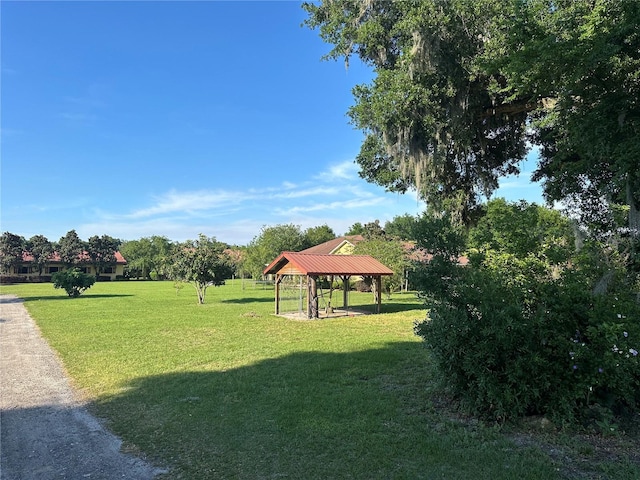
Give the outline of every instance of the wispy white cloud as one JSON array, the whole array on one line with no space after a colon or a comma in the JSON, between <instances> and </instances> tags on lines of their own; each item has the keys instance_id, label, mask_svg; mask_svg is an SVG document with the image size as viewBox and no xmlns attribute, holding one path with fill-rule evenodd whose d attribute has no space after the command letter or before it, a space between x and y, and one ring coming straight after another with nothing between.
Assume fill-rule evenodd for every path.
<instances>
[{"instance_id":1,"label":"wispy white cloud","mask_svg":"<svg viewBox=\"0 0 640 480\"><path fill-rule=\"evenodd\" d=\"M256 201L263 205L265 202L307 199L316 199L312 204L320 203L326 205L331 197L344 195L345 191L337 187L309 183L297 185L291 182L287 182L280 187L268 187L260 189L255 188L244 190L215 190L183 191L173 190L153 198L154 204L148 207L139 209L123 216L134 219L180 213L192 216L219 209L228 213L231 208L249 204L254 205ZM351 194L357 193L362 196L362 192L355 187L351 190Z\"/></svg>"},{"instance_id":2,"label":"wispy white cloud","mask_svg":"<svg viewBox=\"0 0 640 480\"><path fill-rule=\"evenodd\" d=\"M368 184L358 177L350 162L343 162L331 166L321 173L307 179L302 178L295 182L286 180L276 185L268 185L243 189L189 190L182 191L176 188L148 199L148 205L122 212L94 211L91 221L82 226L77 233L88 235L107 233L121 238L132 239L153 235L163 235L174 240L194 239L200 232L228 243L245 244L259 234L263 226L288 223L292 223L304 229L313 226L327 224L338 234L343 233L356 222L368 222L378 218L383 222L403 213L417 213L419 206L411 196L399 196L391 197L380 188Z\"/></svg>"},{"instance_id":3,"label":"wispy white cloud","mask_svg":"<svg viewBox=\"0 0 640 480\"><path fill-rule=\"evenodd\" d=\"M227 207L241 203L256 198L256 194L233 191L226 191L222 190L212 191L205 190L181 192L173 190L155 198L155 205L135 211L125 216L132 218L141 218L171 214L178 212L191 215L200 212L207 211L222 207Z\"/></svg>"},{"instance_id":4,"label":"wispy white cloud","mask_svg":"<svg viewBox=\"0 0 640 480\"><path fill-rule=\"evenodd\" d=\"M280 216L295 214L303 212L320 212L342 210L364 209L382 204L386 200L381 197L371 197L369 198L362 198L340 201L336 201L325 203L316 203L305 206L297 206L289 208L279 208L274 211Z\"/></svg>"},{"instance_id":5,"label":"wispy white cloud","mask_svg":"<svg viewBox=\"0 0 640 480\"><path fill-rule=\"evenodd\" d=\"M288 199L308 197L320 197L340 194L341 190L339 188L325 185L320 185L307 188L303 187L296 190L287 191L278 193L273 193L268 196L271 198L277 198Z\"/></svg>"},{"instance_id":6,"label":"wispy white cloud","mask_svg":"<svg viewBox=\"0 0 640 480\"><path fill-rule=\"evenodd\" d=\"M315 178L315 179L328 182L339 180L353 180L358 178L358 165L352 160L347 160L339 163L330 165L327 169L319 173Z\"/></svg>"}]
</instances>

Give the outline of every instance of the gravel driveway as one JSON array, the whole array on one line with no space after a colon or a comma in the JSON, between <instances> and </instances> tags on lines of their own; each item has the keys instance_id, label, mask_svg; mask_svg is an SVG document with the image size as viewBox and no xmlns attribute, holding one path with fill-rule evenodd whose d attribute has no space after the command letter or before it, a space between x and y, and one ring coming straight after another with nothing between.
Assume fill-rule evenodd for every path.
<instances>
[{"instance_id":1,"label":"gravel driveway","mask_svg":"<svg viewBox=\"0 0 640 480\"><path fill-rule=\"evenodd\" d=\"M121 441L103 428L97 419L89 414L72 389L58 358L43 338L33 320L28 314L21 300L13 296L0 295L0 480L95 479L120 479L143 480L150 479L167 471L156 468L137 458L120 452Z\"/></svg>"}]
</instances>

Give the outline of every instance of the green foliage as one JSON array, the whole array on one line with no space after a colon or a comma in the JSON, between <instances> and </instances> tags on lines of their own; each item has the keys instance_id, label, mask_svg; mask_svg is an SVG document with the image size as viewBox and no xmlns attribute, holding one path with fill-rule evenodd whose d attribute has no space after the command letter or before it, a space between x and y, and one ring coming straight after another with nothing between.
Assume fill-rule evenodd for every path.
<instances>
[{"instance_id":1,"label":"green foliage","mask_svg":"<svg viewBox=\"0 0 640 480\"><path fill-rule=\"evenodd\" d=\"M640 366L637 355L640 332L639 324L629 319L638 318L640 310L626 291L597 296L584 288L584 281L570 272L558 279L542 281L532 270L526 261L507 274L500 270L469 269L458 275L446 298L430 303L429 321L420 324L416 330L425 340L453 391L474 412L499 420L530 414L546 414L562 421L571 421L577 417L584 419L596 404L618 412L620 408L636 409L640 403Z\"/></svg>"},{"instance_id":2,"label":"green foliage","mask_svg":"<svg viewBox=\"0 0 640 480\"><path fill-rule=\"evenodd\" d=\"M132 277L149 279L153 278L161 278L165 275L171 249L171 243L168 238L161 236L153 236L125 242L120 246L120 251L127 261L126 271L128 276Z\"/></svg>"},{"instance_id":3,"label":"green foliage","mask_svg":"<svg viewBox=\"0 0 640 480\"><path fill-rule=\"evenodd\" d=\"M225 250L225 252L228 257L233 276L238 277L245 278L246 270L245 266L246 254L246 247L239 247L231 247Z\"/></svg>"},{"instance_id":4,"label":"green foliage","mask_svg":"<svg viewBox=\"0 0 640 480\"><path fill-rule=\"evenodd\" d=\"M560 421L585 420L595 412L619 413L624 410L635 411L640 407L640 358L637 353L640 342L640 307L622 264L612 271L612 263L602 263L603 246L589 242L578 253L570 249L570 224L557 213L526 203L510 204L499 200L488 204L487 215L468 236L479 252L468 267L457 266L450 255L460 247L453 242L448 250L443 247L420 277L420 288L429 308L428 319L417 325L416 332L425 339L449 387L473 412L500 420L531 414L550 414ZM600 286L605 278L607 287Z\"/></svg>"},{"instance_id":5,"label":"green foliage","mask_svg":"<svg viewBox=\"0 0 640 480\"><path fill-rule=\"evenodd\" d=\"M252 240L247 247L245 265L246 270L251 273L253 278L261 278L264 268L279 255L285 251L299 251L306 248L305 237L299 226L291 224L283 224L269 227L267 225L262 228L261 233Z\"/></svg>"},{"instance_id":6,"label":"green foliage","mask_svg":"<svg viewBox=\"0 0 640 480\"><path fill-rule=\"evenodd\" d=\"M4 232L0 238L0 267L3 273L12 273L11 269L21 263L25 244L25 239L22 237L9 232Z\"/></svg>"},{"instance_id":7,"label":"green foliage","mask_svg":"<svg viewBox=\"0 0 640 480\"><path fill-rule=\"evenodd\" d=\"M509 203L502 199L496 199L486 204L486 214L471 231L469 237L469 247L480 252L487 252L496 251L520 257L525 257L531 253L547 258L551 264L560 264L568 259L574 250L575 246L573 229L570 222L557 211L523 201L516 203Z\"/></svg>"},{"instance_id":8,"label":"green foliage","mask_svg":"<svg viewBox=\"0 0 640 480\"><path fill-rule=\"evenodd\" d=\"M189 240L175 246L171 258L171 263L169 269L169 275L173 280L191 283L196 290L199 304L204 304L207 288L212 285L218 286L224 284L224 280L232 277L232 268L230 259L225 252L227 245L217 241L214 237L210 238L201 234L197 240Z\"/></svg>"},{"instance_id":9,"label":"green foliage","mask_svg":"<svg viewBox=\"0 0 640 480\"><path fill-rule=\"evenodd\" d=\"M337 237L334 232L327 224L319 226L307 228L304 232L304 248L309 248L316 245L329 241Z\"/></svg>"},{"instance_id":10,"label":"green foliage","mask_svg":"<svg viewBox=\"0 0 640 480\"><path fill-rule=\"evenodd\" d=\"M601 0L556 1L540 0L505 2L497 0L456 1L356 2L349 0L330 0L303 4L309 15L305 25L319 30L320 36L334 47L326 57L335 59L355 55L374 68L375 76L371 83L354 87L355 105L348 111L354 125L366 134L357 160L362 178L402 193L413 186L437 210L448 209L456 221L472 224L479 201L497 188L499 177L518 172L518 163L526 153L528 141L541 147L541 163L534 177L544 182L545 195L554 201L578 197L585 208L597 210L597 204L588 200L600 198L629 206L626 225L640 235L640 73L640 3L635 1Z\"/></svg>"},{"instance_id":11,"label":"green foliage","mask_svg":"<svg viewBox=\"0 0 640 480\"><path fill-rule=\"evenodd\" d=\"M503 42L503 51L494 51L494 63L505 75L508 88L526 90L549 99L534 117L534 142L543 147L541 151L542 162L535 177L544 181L545 192L549 198L555 200L576 196L583 199L603 196L631 207L629 222L634 229L640 226L640 144L639 140L640 118L638 100L640 93L640 36L637 27L640 21L640 3L633 1L599 0L589 1L559 2L556 9L549 9L547 1L538 0L522 3Z\"/></svg>"},{"instance_id":12,"label":"green foliage","mask_svg":"<svg viewBox=\"0 0 640 480\"><path fill-rule=\"evenodd\" d=\"M458 220L467 223L481 197L496 189L499 176L518 171L517 163L526 153L525 130L529 97L512 99L511 92L503 92L490 88L504 79L500 74L480 68L479 61L493 18L509 15L510 6L495 1L481 0L474 2L442 2L435 0L415 2L356 2L341 0L304 4L309 15L306 25L319 29L320 37L335 46L328 57L335 58L357 55L366 63L374 67L376 75L370 85L359 85L354 88L355 105L348 111L353 124L365 132L366 137L357 159L364 178L394 191L403 191L413 186L429 204L440 207L446 203L455 210Z\"/></svg>"},{"instance_id":13,"label":"green foliage","mask_svg":"<svg viewBox=\"0 0 640 480\"><path fill-rule=\"evenodd\" d=\"M382 276L382 287L386 294L389 299L392 293L399 290L402 286L406 269L409 267L410 263L407 256L407 252L403 245L403 242L396 240L390 240L380 236L359 242L356 246L353 253L357 255L370 255L395 272L392 276Z\"/></svg>"},{"instance_id":14,"label":"green foliage","mask_svg":"<svg viewBox=\"0 0 640 480\"><path fill-rule=\"evenodd\" d=\"M52 276L52 281L56 289L63 288L69 296L75 298L81 295L86 290L90 288L95 282L95 277L84 273L76 268L55 272Z\"/></svg>"},{"instance_id":15,"label":"green foliage","mask_svg":"<svg viewBox=\"0 0 640 480\"><path fill-rule=\"evenodd\" d=\"M384 226L384 231L386 235L392 238L409 241L415 240L415 236L414 234L417 218L409 214L394 217L391 221L387 221Z\"/></svg>"},{"instance_id":16,"label":"green foliage","mask_svg":"<svg viewBox=\"0 0 640 480\"><path fill-rule=\"evenodd\" d=\"M364 238L368 240L379 239L385 238L385 232L380 224L380 221L377 219L372 222L365 223L363 227L363 234Z\"/></svg>"},{"instance_id":17,"label":"green foliage","mask_svg":"<svg viewBox=\"0 0 640 480\"><path fill-rule=\"evenodd\" d=\"M89 238L86 244L86 251L91 263L94 267L96 272L96 277L97 279L105 267L112 265L116 262L115 254L119 247L120 243L119 241L107 235L97 236L97 235Z\"/></svg>"},{"instance_id":18,"label":"green foliage","mask_svg":"<svg viewBox=\"0 0 640 480\"><path fill-rule=\"evenodd\" d=\"M355 222L349 229L345 234L345 236L362 235L365 233L365 229L361 222Z\"/></svg>"},{"instance_id":19,"label":"green foliage","mask_svg":"<svg viewBox=\"0 0 640 480\"><path fill-rule=\"evenodd\" d=\"M43 235L35 235L28 240L26 248L32 257L38 271L39 275L41 275L50 258L54 252L53 244Z\"/></svg>"},{"instance_id":20,"label":"green foliage","mask_svg":"<svg viewBox=\"0 0 640 480\"><path fill-rule=\"evenodd\" d=\"M84 242L80 239L75 230L69 230L58 242L56 248L61 260L68 266L76 265L80 262L82 254L85 248Z\"/></svg>"}]
</instances>

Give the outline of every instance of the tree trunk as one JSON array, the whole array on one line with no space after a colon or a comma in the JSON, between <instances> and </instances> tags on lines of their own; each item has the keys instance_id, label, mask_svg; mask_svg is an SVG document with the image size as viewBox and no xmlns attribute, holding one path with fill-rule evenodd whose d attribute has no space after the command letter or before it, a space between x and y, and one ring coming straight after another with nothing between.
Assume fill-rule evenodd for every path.
<instances>
[{"instance_id":1,"label":"tree trunk","mask_svg":"<svg viewBox=\"0 0 640 480\"><path fill-rule=\"evenodd\" d=\"M328 303L326 307L326 313L328 314L333 313L332 301L333 285L334 277L332 274L329 278L330 285L329 290L329 298Z\"/></svg>"},{"instance_id":2,"label":"tree trunk","mask_svg":"<svg viewBox=\"0 0 640 480\"><path fill-rule=\"evenodd\" d=\"M207 286L208 285L195 282L194 285L197 292L198 298L198 303L200 304L204 304L205 297L206 293Z\"/></svg>"},{"instance_id":3,"label":"tree trunk","mask_svg":"<svg viewBox=\"0 0 640 480\"><path fill-rule=\"evenodd\" d=\"M382 278L381 276L377 276L376 278L375 276L375 282L374 282L376 286L375 290L375 294L376 310L378 314L381 312L381 305L382 283Z\"/></svg>"},{"instance_id":4,"label":"tree trunk","mask_svg":"<svg viewBox=\"0 0 640 480\"><path fill-rule=\"evenodd\" d=\"M350 277L348 276L344 276L342 277L343 285L343 307L345 310L348 309L349 282Z\"/></svg>"},{"instance_id":5,"label":"tree trunk","mask_svg":"<svg viewBox=\"0 0 640 480\"><path fill-rule=\"evenodd\" d=\"M317 281L316 277L308 276L308 319L318 318L318 304L317 285Z\"/></svg>"}]
</instances>

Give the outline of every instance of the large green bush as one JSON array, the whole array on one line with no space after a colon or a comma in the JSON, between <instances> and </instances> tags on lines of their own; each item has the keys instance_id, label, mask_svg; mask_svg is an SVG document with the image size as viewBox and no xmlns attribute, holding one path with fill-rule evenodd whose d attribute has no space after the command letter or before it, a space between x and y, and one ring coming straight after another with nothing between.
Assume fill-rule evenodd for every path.
<instances>
[{"instance_id":1,"label":"large green bush","mask_svg":"<svg viewBox=\"0 0 640 480\"><path fill-rule=\"evenodd\" d=\"M472 411L499 420L530 414L546 414L562 420L571 420L586 415L593 405L599 405L611 411L617 411L621 408L637 409L640 404L640 323L640 309L628 292L620 291L597 295L585 288L584 280L572 271L560 278L527 282L513 282L514 278L488 268L471 268L462 272L446 298L431 302L428 320L417 325L417 331L425 340L451 389Z\"/></svg>"},{"instance_id":2,"label":"large green bush","mask_svg":"<svg viewBox=\"0 0 640 480\"><path fill-rule=\"evenodd\" d=\"M637 411L640 406L640 306L624 266L607 245L589 241L576 250L559 215L533 205L502 203L489 204L488 215L471 233L471 265L464 267L457 266L452 253L459 249L459 245L441 249L417 279L429 310L427 319L416 325L416 332L423 337L452 393L473 412L499 421L529 414L549 415L561 422L592 418L594 414L610 416L623 410Z\"/></svg>"},{"instance_id":3,"label":"large green bush","mask_svg":"<svg viewBox=\"0 0 640 480\"><path fill-rule=\"evenodd\" d=\"M57 272L52 275L52 280L56 289L63 288L70 297L77 297L95 283L95 277L91 275L85 274L76 268L74 269L69 269Z\"/></svg>"}]
</instances>

